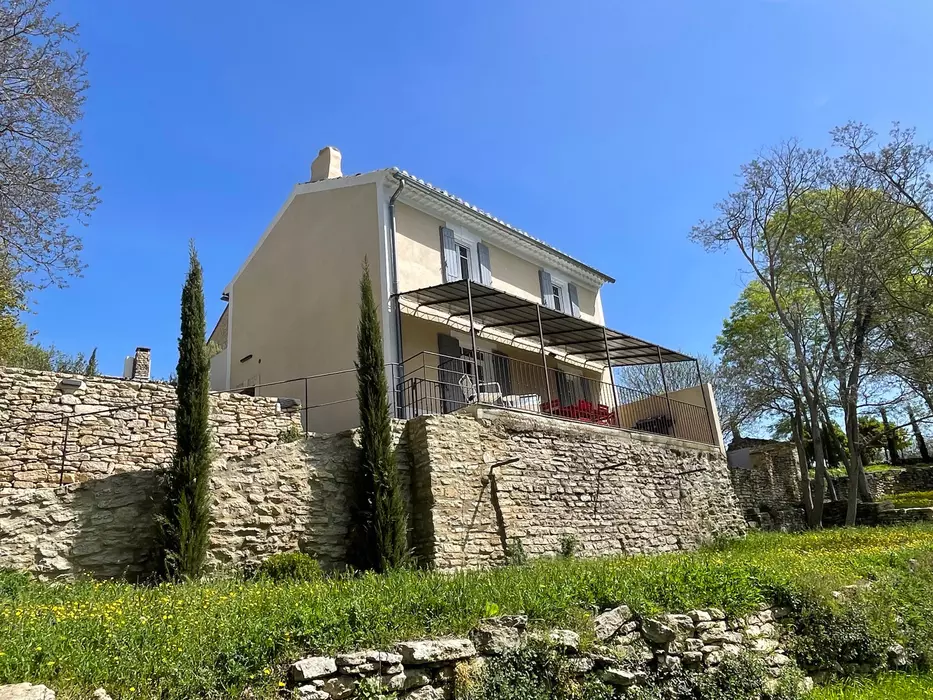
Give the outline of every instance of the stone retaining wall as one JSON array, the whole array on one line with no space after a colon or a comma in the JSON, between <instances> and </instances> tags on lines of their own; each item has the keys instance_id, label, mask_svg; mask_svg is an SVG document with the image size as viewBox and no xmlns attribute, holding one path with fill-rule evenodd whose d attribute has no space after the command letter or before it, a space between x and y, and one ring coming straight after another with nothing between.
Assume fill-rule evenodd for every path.
<instances>
[{"instance_id":1,"label":"stone retaining wall","mask_svg":"<svg viewBox=\"0 0 933 700\"><path fill-rule=\"evenodd\" d=\"M487 409L471 414L428 416L392 424L396 454L409 515L411 545L423 564L443 569L494 565L504 561L509 545L519 541L528 556L553 555L572 539L583 556L690 549L717 537L742 535L745 525L735 501L723 456L716 448L660 436L616 430L509 411ZM75 574L137 578L151 572L157 543L155 520L162 496L158 472L169 464L174 446L174 387L153 383L0 369L0 479L0 558L6 566L31 570L52 577ZM299 549L317 557L326 569L347 564L352 495L358 461L356 433L304 436L295 407L284 409L273 399L224 394L213 396L211 418L214 441L212 472L213 519L209 557L211 567L254 565L274 553ZM61 447L67 445L63 469Z\"/></svg>"},{"instance_id":2,"label":"stone retaining wall","mask_svg":"<svg viewBox=\"0 0 933 700\"><path fill-rule=\"evenodd\" d=\"M648 434L628 432L504 410L483 408L471 414L421 417L408 422L413 464L413 493L416 515L414 543L423 561L442 570L502 563L508 547L518 540L527 556L558 554L566 538L573 538L582 556L670 551L693 548L716 537L742 535L746 528L734 498L724 457L716 448Z\"/></svg>"},{"instance_id":3,"label":"stone retaining wall","mask_svg":"<svg viewBox=\"0 0 933 700\"><path fill-rule=\"evenodd\" d=\"M729 471L736 498L746 520L754 526L764 529L797 530L805 525L800 488L799 464L794 443L769 441L763 444L754 445L736 450L730 456L731 465Z\"/></svg>"},{"instance_id":4,"label":"stone retaining wall","mask_svg":"<svg viewBox=\"0 0 933 700\"><path fill-rule=\"evenodd\" d=\"M590 677L619 688L648 684L655 670L707 672L719 666L727 656L749 655L760 658L774 683L790 668L796 668L785 647L794 626L787 609L766 607L739 619L730 619L720 610L712 609L640 619L624 605L603 612L593 619L592 632L595 642L583 648L579 634L573 630L528 631L525 616L511 616L484 620L465 638L403 641L388 651L372 650L304 658L291 666L288 677L298 697L310 700L342 700L352 697L358 684L369 681L398 694L399 700L439 700L463 696L467 687L480 681L485 666L491 661L534 640L552 647L565 656L573 673L582 679Z\"/></svg>"}]
</instances>

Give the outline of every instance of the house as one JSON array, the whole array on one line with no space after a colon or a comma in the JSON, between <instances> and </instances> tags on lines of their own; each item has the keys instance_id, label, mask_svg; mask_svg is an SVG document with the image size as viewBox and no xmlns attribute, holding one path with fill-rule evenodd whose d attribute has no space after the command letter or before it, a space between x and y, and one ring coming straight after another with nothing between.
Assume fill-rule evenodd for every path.
<instances>
[{"instance_id":1,"label":"house","mask_svg":"<svg viewBox=\"0 0 933 700\"><path fill-rule=\"evenodd\" d=\"M339 150L327 146L312 163L310 181L296 185L222 295L227 304L210 338L219 351L211 361L211 388L300 399L310 431L333 432L358 425L354 370L360 277L364 259L368 261L381 316L392 409L400 417L447 412L480 402L614 427L648 431L711 444L721 443L711 390L700 385L653 397L614 384L610 366L694 361L683 354L605 327L600 289L613 278L440 189L395 167L344 177Z\"/></svg>"}]
</instances>

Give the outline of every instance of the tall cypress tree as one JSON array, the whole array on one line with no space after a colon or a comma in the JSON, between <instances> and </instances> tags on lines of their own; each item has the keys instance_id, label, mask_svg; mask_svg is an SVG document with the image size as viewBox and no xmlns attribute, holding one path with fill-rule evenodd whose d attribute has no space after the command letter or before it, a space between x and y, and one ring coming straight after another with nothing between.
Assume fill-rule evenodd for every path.
<instances>
[{"instance_id":1,"label":"tall cypress tree","mask_svg":"<svg viewBox=\"0 0 933 700\"><path fill-rule=\"evenodd\" d=\"M166 497L162 520L165 575L177 578L195 578L201 574L206 553L210 523L210 498L209 483L210 461L209 404L209 361L205 340L205 318L202 271L193 243L190 244L190 268L181 296L181 329L177 369L176 450L166 480Z\"/></svg>"},{"instance_id":2,"label":"tall cypress tree","mask_svg":"<svg viewBox=\"0 0 933 700\"><path fill-rule=\"evenodd\" d=\"M98 375L98 367L97 363L96 352L97 348L95 347L92 351L85 370L84 375L90 377L94 377Z\"/></svg>"},{"instance_id":3,"label":"tall cypress tree","mask_svg":"<svg viewBox=\"0 0 933 700\"><path fill-rule=\"evenodd\" d=\"M385 571L402 566L407 558L407 521L392 444L387 382L384 363L382 334L370 276L368 262L364 260L360 289L361 294L358 333L358 355L356 365L358 380L358 399L360 415L361 438L359 476L357 487L356 538L356 563L360 568Z\"/></svg>"}]
</instances>

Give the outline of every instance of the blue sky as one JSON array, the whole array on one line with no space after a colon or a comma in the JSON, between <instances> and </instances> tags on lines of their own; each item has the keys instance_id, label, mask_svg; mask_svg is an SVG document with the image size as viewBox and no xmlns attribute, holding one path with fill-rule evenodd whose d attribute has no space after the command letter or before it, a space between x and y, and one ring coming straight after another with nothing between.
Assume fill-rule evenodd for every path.
<instances>
[{"instance_id":1,"label":"blue sky","mask_svg":"<svg viewBox=\"0 0 933 700\"><path fill-rule=\"evenodd\" d=\"M933 3L843 0L611 2L482 1L378 3L300 2L61 0L59 10L80 24L91 83L83 126L85 156L100 186L103 202L84 231L86 274L68 289L40 292L28 322L42 341L73 353L97 346L102 372L117 373L137 345L153 347L155 376L167 376L175 366L179 294L187 264L186 241L195 238L204 268L210 325L222 309L220 294L296 182L307 180L310 161L323 145L338 146L348 173L396 165L448 190L618 278L603 290L607 322L611 327L690 352L708 352L745 279L735 255L708 254L687 239L690 228L732 188L738 167L763 146L794 135L816 146L828 143L829 128L855 118L885 130L893 119L917 127L924 138L933 138L930 35ZM319 292L309 280L309 300Z\"/></svg>"}]
</instances>

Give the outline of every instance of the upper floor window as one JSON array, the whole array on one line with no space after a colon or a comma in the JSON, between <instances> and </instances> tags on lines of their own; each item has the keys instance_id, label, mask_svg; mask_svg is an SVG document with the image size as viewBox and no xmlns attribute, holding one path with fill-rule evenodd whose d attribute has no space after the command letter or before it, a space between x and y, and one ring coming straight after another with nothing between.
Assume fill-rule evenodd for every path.
<instances>
[{"instance_id":1,"label":"upper floor window","mask_svg":"<svg viewBox=\"0 0 933 700\"><path fill-rule=\"evenodd\" d=\"M564 311L563 296L563 291L560 285L552 283L552 290L553 308L558 311L562 312Z\"/></svg>"},{"instance_id":2,"label":"upper floor window","mask_svg":"<svg viewBox=\"0 0 933 700\"><path fill-rule=\"evenodd\" d=\"M460 279L464 280L469 279L473 279L474 276L471 273L471 254L470 247L458 241L456 245L458 257L460 273Z\"/></svg>"}]
</instances>

